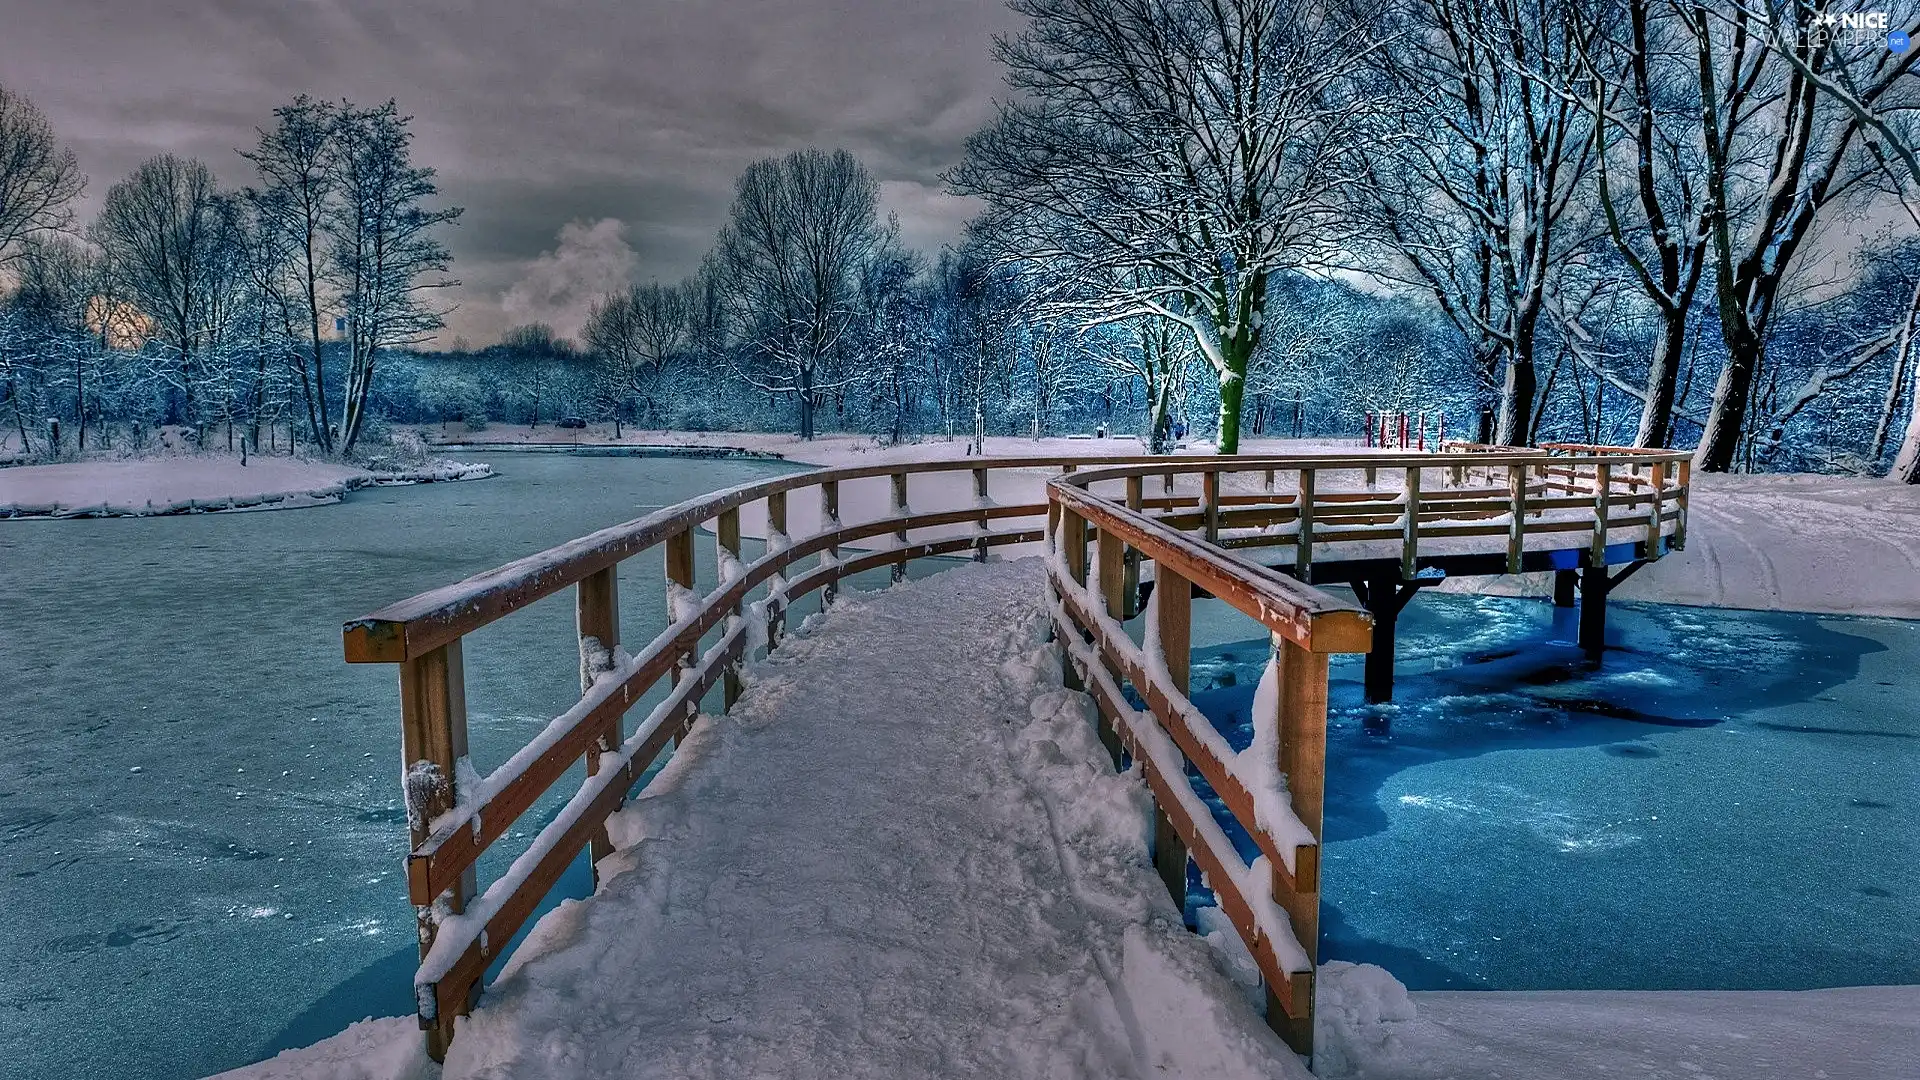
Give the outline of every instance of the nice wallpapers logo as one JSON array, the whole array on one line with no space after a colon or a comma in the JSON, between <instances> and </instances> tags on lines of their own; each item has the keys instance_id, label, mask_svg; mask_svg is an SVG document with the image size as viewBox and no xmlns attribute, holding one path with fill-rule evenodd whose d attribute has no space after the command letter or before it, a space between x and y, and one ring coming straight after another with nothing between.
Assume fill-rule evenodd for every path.
<instances>
[{"instance_id":1,"label":"nice wallpapers logo","mask_svg":"<svg viewBox=\"0 0 1920 1080\"><path fill-rule=\"evenodd\" d=\"M1825 11L1813 14L1805 26L1778 28L1775 33L1786 32L1808 48L1839 47L1884 47L1896 54L1905 52L1912 46L1909 32L1892 27L1889 13L1884 11L1867 11L1845 12Z\"/></svg>"}]
</instances>

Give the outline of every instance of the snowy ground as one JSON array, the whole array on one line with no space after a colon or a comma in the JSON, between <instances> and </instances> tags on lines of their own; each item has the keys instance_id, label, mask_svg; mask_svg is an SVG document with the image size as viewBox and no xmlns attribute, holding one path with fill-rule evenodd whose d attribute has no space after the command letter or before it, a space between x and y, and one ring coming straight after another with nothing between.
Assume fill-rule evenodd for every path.
<instances>
[{"instance_id":1,"label":"snowy ground","mask_svg":"<svg viewBox=\"0 0 1920 1080\"><path fill-rule=\"evenodd\" d=\"M245 509L278 509L337 502L349 490L374 484L469 479L490 475L490 468L437 460L417 467L376 473L362 468L281 456L250 456L243 466L240 456L209 454L24 466L0 469L0 517L68 517L131 516Z\"/></svg>"}]
</instances>

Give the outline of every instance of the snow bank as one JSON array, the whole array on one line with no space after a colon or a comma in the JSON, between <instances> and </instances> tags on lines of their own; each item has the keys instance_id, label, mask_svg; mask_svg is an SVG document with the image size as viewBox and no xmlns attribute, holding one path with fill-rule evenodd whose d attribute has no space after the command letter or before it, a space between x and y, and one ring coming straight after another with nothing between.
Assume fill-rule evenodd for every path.
<instances>
[{"instance_id":1,"label":"snow bank","mask_svg":"<svg viewBox=\"0 0 1920 1080\"><path fill-rule=\"evenodd\" d=\"M337 502L349 491L366 486L476 479L492 475L490 466L439 460L401 470L376 472L350 466L285 457L253 456L244 465L234 456L196 455L130 460L105 460L0 469L0 517L62 517L139 516L251 509L281 509Z\"/></svg>"},{"instance_id":2,"label":"snow bank","mask_svg":"<svg viewBox=\"0 0 1920 1080\"><path fill-rule=\"evenodd\" d=\"M441 1069L428 1058L417 1022L410 1018L367 1019L351 1025L340 1033L311 1046L284 1051L273 1058L216 1075L208 1080L436 1080Z\"/></svg>"}]
</instances>

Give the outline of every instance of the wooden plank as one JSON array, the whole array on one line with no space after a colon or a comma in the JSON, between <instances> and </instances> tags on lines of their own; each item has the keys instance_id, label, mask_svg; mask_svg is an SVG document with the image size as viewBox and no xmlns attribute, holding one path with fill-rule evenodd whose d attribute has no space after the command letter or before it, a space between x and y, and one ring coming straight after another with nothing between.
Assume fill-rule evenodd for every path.
<instances>
[{"instance_id":1,"label":"wooden plank","mask_svg":"<svg viewBox=\"0 0 1920 1080\"><path fill-rule=\"evenodd\" d=\"M1152 615L1157 639L1169 676L1167 692L1185 697L1190 691L1192 584L1170 569L1157 567ZM1189 858L1187 846L1162 806L1156 799L1154 815L1154 859L1156 870L1184 917Z\"/></svg>"},{"instance_id":2,"label":"wooden plank","mask_svg":"<svg viewBox=\"0 0 1920 1080\"><path fill-rule=\"evenodd\" d=\"M1672 539L1672 546L1676 551L1685 549L1689 498L1691 461L1683 458L1677 462L1678 474L1678 489L1676 497L1679 510Z\"/></svg>"},{"instance_id":3,"label":"wooden plank","mask_svg":"<svg viewBox=\"0 0 1920 1080\"><path fill-rule=\"evenodd\" d=\"M1060 512L1060 546L1064 560L1075 583L1081 587L1085 586L1088 568L1087 545L1087 522L1071 506L1063 505Z\"/></svg>"},{"instance_id":4,"label":"wooden plank","mask_svg":"<svg viewBox=\"0 0 1920 1080\"><path fill-rule=\"evenodd\" d=\"M669 586L677 586L690 591L695 587L694 531L690 527L682 532L668 538L665 543L665 577ZM694 662L695 656L694 649L690 646L678 659L674 681L676 685L686 677ZM698 701L689 701L682 722L689 725L698 711ZM676 621L670 610L666 623L671 625Z\"/></svg>"},{"instance_id":5,"label":"wooden plank","mask_svg":"<svg viewBox=\"0 0 1920 1080\"><path fill-rule=\"evenodd\" d=\"M1099 565L1098 581L1095 586L1109 616L1122 622L1127 618L1125 590L1126 571L1125 546L1118 532L1112 529L1101 529L1097 538Z\"/></svg>"},{"instance_id":6,"label":"wooden plank","mask_svg":"<svg viewBox=\"0 0 1920 1080\"><path fill-rule=\"evenodd\" d=\"M1666 462L1651 462L1649 466L1650 493L1645 545L1643 549L1643 558L1650 560L1659 558L1662 554L1661 540L1663 513L1663 502L1666 472Z\"/></svg>"},{"instance_id":7,"label":"wooden plank","mask_svg":"<svg viewBox=\"0 0 1920 1080\"><path fill-rule=\"evenodd\" d=\"M576 621L581 653L581 679L583 696L590 692L596 679L612 668L611 654L619 647L617 565L584 577L577 587ZM587 774L591 776L599 773L601 756L619 747L624 740L622 732L622 710L607 710L608 715L595 726L592 741L584 755ZM594 833L590 844L592 861L596 863L614 850L603 828Z\"/></svg>"},{"instance_id":8,"label":"wooden plank","mask_svg":"<svg viewBox=\"0 0 1920 1080\"><path fill-rule=\"evenodd\" d=\"M1202 474L1202 505L1205 522L1205 537L1210 542L1217 541L1219 535L1220 513L1220 476L1218 472L1210 471Z\"/></svg>"}]
</instances>

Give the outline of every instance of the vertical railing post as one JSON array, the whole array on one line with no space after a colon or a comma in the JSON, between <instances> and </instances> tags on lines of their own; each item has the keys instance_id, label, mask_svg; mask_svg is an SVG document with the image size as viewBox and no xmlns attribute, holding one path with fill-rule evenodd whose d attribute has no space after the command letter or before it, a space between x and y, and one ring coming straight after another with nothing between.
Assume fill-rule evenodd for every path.
<instances>
[{"instance_id":1,"label":"vertical railing post","mask_svg":"<svg viewBox=\"0 0 1920 1080\"><path fill-rule=\"evenodd\" d=\"M1202 504L1205 540L1210 544L1218 542L1220 515L1220 473L1216 470L1210 469L1202 473Z\"/></svg>"},{"instance_id":2,"label":"vertical railing post","mask_svg":"<svg viewBox=\"0 0 1920 1080\"><path fill-rule=\"evenodd\" d=\"M830 479L821 482L820 487L822 503L822 533L837 532L841 526L839 514L839 481ZM825 583L822 590L822 605L823 609L836 599L839 591L837 581L840 547L833 543L822 553L821 566L833 566L834 579Z\"/></svg>"},{"instance_id":3,"label":"vertical railing post","mask_svg":"<svg viewBox=\"0 0 1920 1080\"><path fill-rule=\"evenodd\" d=\"M1127 618L1124 592L1126 576L1125 545L1119 533L1111 528L1103 527L1098 531L1097 540L1099 559L1098 585L1108 616L1122 622Z\"/></svg>"},{"instance_id":4,"label":"vertical railing post","mask_svg":"<svg viewBox=\"0 0 1920 1080\"><path fill-rule=\"evenodd\" d=\"M896 518L905 518L908 513L907 486L907 472L891 473L891 496L890 505L891 515ZM894 582L904 581L906 575L908 530L903 523L895 529L893 535L899 554L891 569L891 577Z\"/></svg>"},{"instance_id":5,"label":"vertical railing post","mask_svg":"<svg viewBox=\"0 0 1920 1080\"><path fill-rule=\"evenodd\" d=\"M1662 556L1663 504L1666 469L1666 461L1656 461L1649 465L1650 491L1650 506L1648 515L1647 538L1643 557L1651 561Z\"/></svg>"},{"instance_id":6,"label":"vertical railing post","mask_svg":"<svg viewBox=\"0 0 1920 1080\"><path fill-rule=\"evenodd\" d=\"M669 537L665 543L665 577L670 595L677 591L685 594L686 602L693 603L692 592L695 583L694 530L690 527ZM675 686L690 678L698 642L692 644L677 657L673 679ZM689 700L684 706L684 715L680 718L679 731L683 735L698 712L699 701ZM674 624L682 614L670 600L668 624Z\"/></svg>"},{"instance_id":7,"label":"vertical railing post","mask_svg":"<svg viewBox=\"0 0 1920 1080\"><path fill-rule=\"evenodd\" d=\"M1406 513L1404 528L1402 563L1402 578L1410 582L1415 579L1417 572L1421 491L1420 485L1422 469L1416 466L1406 468L1405 491Z\"/></svg>"},{"instance_id":8,"label":"vertical railing post","mask_svg":"<svg viewBox=\"0 0 1920 1080\"><path fill-rule=\"evenodd\" d=\"M1677 462L1678 476L1678 485L1677 502L1678 514L1672 544L1673 550L1684 550L1686 538L1690 485L1691 461L1683 458Z\"/></svg>"},{"instance_id":9,"label":"vertical railing post","mask_svg":"<svg viewBox=\"0 0 1920 1080\"><path fill-rule=\"evenodd\" d=\"M989 505L990 497L988 491L989 469L976 467L973 471L973 484L976 503L982 510L978 525L981 535L975 546L974 557L975 562L986 562L988 553L988 543L986 534L991 530L991 520L985 511Z\"/></svg>"},{"instance_id":10,"label":"vertical railing post","mask_svg":"<svg viewBox=\"0 0 1920 1080\"><path fill-rule=\"evenodd\" d=\"M1164 565L1157 565L1151 611L1157 638L1170 679L1168 691L1186 697L1190 692L1191 616L1192 590L1188 581ZM1185 919L1189 854L1185 844L1163 808L1156 802L1154 806L1154 839L1153 858L1156 870ZM1171 785L1189 783L1184 776L1166 778Z\"/></svg>"},{"instance_id":11,"label":"vertical railing post","mask_svg":"<svg viewBox=\"0 0 1920 1080\"><path fill-rule=\"evenodd\" d=\"M1594 513L1594 522L1591 545L1591 565L1603 567L1606 563L1605 555L1608 537L1608 518L1611 490L1611 466L1605 462L1595 464Z\"/></svg>"},{"instance_id":12,"label":"vertical railing post","mask_svg":"<svg viewBox=\"0 0 1920 1080\"><path fill-rule=\"evenodd\" d=\"M1526 495L1526 472L1523 466L1511 463L1507 468L1511 518L1509 531L1508 554L1508 573L1519 573L1523 562L1525 529Z\"/></svg>"},{"instance_id":13,"label":"vertical railing post","mask_svg":"<svg viewBox=\"0 0 1920 1080\"><path fill-rule=\"evenodd\" d=\"M1304 583L1309 580L1313 540L1313 516L1315 496L1315 473L1313 469L1301 469L1299 475L1297 525L1295 545L1296 577Z\"/></svg>"},{"instance_id":14,"label":"vertical railing post","mask_svg":"<svg viewBox=\"0 0 1920 1080\"><path fill-rule=\"evenodd\" d=\"M739 509L735 507L721 512L716 523L716 538L719 564L721 569L719 586L724 589L732 583L730 575L745 573L741 560L741 532ZM729 661L723 673L723 711L730 711L742 691L740 675L743 656ZM736 601L731 607L731 614L736 620L743 615L743 601Z\"/></svg>"},{"instance_id":15,"label":"vertical railing post","mask_svg":"<svg viewBox=\"0 0 1920 1080\"><path fill-rule=\"evenodd\" d=\"M1139 575L1141 556L1139 551L1128 545L1125 553L1122 586L1124 599L1122 619L1130 619L1138 613ZM1134 475L1126 479L1126 507L1139 513L1144 507L1144 476Z\"/></svg>"},{"instance_id":16,"label":"vertical railing post","mask_svg":"<svg viewBox=\"0 0 1920 1080\"><path fill-rule=\"evenodd\" d=\"M1273 638L1279 678L1279 768L1284 777L1295 815L1318 842L1323 835L1329 657L1325 654L1312 652L1277 634ZM1317 862L1313 874L1297 873L1293 889L1284 888L1275 867L1274 894L1287 913L1295 935L1311 963L1317 965L1319 910ZM1313 1038L1313 975L1293 983L1293 1011L1284 1015L1284 1024L1274 1024L1277 1003L1269 996L1269 1022L1297 1053L1311 1055Z\"/></svg>"},{"instance_id":17,"label":"vertical railing post","mask_svg":"<svg viewBox=\"0 0 1920 1080\"><path fill-rule=\"evenodd\" d=\"M1087 574L1086 523L1074 510L1063 503L1054 503L1056 514L1055 546L1066 567L1068 579L1078 586L1085 587ZM1084 690L1085 686L1074 666L1070 649L1063 644L1062 655L1063 684L1070 690ZM1069 633L1078 634L1078 629L1072 629Z\"/></svg>"},{"instance_id":18,"label":"vertical railing post","mask_svg":"<svg viewBox=\"0 0 1920 1080\"><path fill-rule=\"evenodd\" d=\"M401 662L399 672L402 723L403 789L412 849L417 849L428 837L432 820L455 806L460 761L468 755L468 735L461 639L456 639L421 656ZM470 866L455 885L431 904L416 908L420 957L425 958L437 935L441 913L460 914L475 895L475 871ZM429 1055L436 1061L443 1060L454 1028L454 1016L442 1014L422 1019ZM462 1014L470 1010L475 994L469 991Z\"/></svg>"},{"instance_id":19,"label":"vertical railing post","mask_svg":"<svg viewBox=\"0 0 1920 1080\"><path fill-rule=\"evenodd\" d=\"M786 491L769 494L767 501L768 529L767 545L769 551L784 550L789 545ZM770 651L778 646L784 632L785 614L785 598L770 591L767 603L768 624L767 629L767 647ZM777 573L777 581L784 583L786 576L784 568Z\"/></svg>"},{"instance_id":20,"label":"vertical railing post","mask_svg":"<svg viewBox=\"0 0 1920 1080\"><path fill-rule=\"evenodd\" d=\"M577 587L576 619L580 648L582 694L587 693L600 676L615 669L614 657L619 645L617 564L582 578ZM600 772L600 755L617 749L624 740L622 714L615 714L596 735L595 743L585 756L586 773L591 776ZM590 852L597 876L597 862L613 850L603 825L596 829L590 841Z\"/></svg>"}]
</instances>

